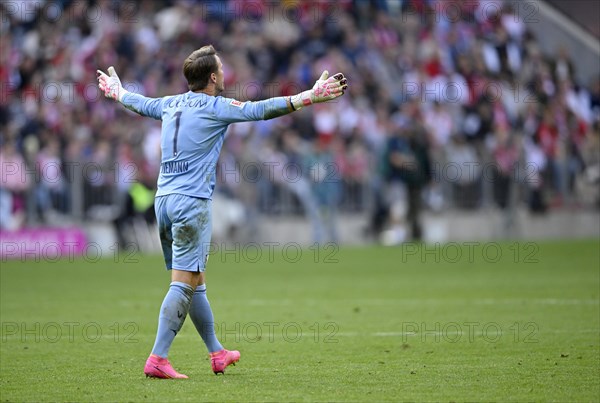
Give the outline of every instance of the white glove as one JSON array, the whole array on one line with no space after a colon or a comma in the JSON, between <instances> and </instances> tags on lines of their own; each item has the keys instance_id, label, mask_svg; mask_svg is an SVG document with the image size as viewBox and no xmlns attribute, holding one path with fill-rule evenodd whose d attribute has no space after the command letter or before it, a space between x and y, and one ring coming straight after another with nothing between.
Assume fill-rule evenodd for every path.
<instances>
[{"instance_id":1,"label":"white glove","mask_svg":"<svg viewBox=\"0 0 600 403\"><path fill-rule=\"evenodd\" d=\"M342 73L338 73L331 77L329 77L329 72L325 70L315 84L312 89L290 97L290 101L294 110L298 110L305 106L328 101L336 98L344 94L344 92L347 88L347 81Z\"/></svg>"},{"instance_id":2,"label":"white glove","mask_svg":"<svg viewBox=\"0 0 600 403\"><path fill-rule=\"evenodd\" d=\"M127 92L123 87L119 78L113 66L110 66L108 69L109 76L100 70L97 70L98 78L98 83L100 90L104 92L105 97L114 99L120 102L122 101L123 97Z\"/></svg>"}]
</instances>

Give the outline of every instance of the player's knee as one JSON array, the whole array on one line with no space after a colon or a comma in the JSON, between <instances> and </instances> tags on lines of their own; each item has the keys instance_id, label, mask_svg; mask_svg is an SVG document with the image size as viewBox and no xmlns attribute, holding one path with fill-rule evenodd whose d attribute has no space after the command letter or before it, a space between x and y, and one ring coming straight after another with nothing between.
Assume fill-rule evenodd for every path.
<instances>
[{"instance_id":1,"label":"player's knee","mask_svg":"<svg viewBox=\"0 0 600 403\"><path fill-rule=\"evenodd\" d=\"M183 270L173 269L172 272L171 279L172 281L181 282L185 283L195 288L197 286L200 274L200 272L192 272Z\"/></svg>"}]
</instances>

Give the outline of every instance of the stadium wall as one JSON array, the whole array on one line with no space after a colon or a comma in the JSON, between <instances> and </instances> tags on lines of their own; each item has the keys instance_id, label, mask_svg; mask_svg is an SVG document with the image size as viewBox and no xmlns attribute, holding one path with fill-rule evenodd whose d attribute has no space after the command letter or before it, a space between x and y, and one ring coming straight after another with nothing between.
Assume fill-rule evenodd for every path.
<instances>
[{"instance_id":1,"label":"stadium wall","mask_svg":"<svg viewBox=\"0 0 600 403\"><path fill-rule=\"evenodd\" d=\"M428 243L465 242L481 242L508 239L533 241L538 240L588 238L600 238L600 211L558 211L548 215L540 216L532 215L525 209L517 209L511 217L496 209L484 209L480 211L447 211L443 213L428 212L421 217L424 229L424 241ZM233 244L262 243L281 247L293 243L309 247L313 242L310 222L302 217L288 216L284 217L274 216L268 217L261 217L261 224L258 233L249 238L228 235L222 232L216 233L212 240L218 245ZM365 215L354 215L349 214L338 217L339 245L358 246L380 242L365 235L368 219ZM112 225L100 223L89 223L85 228L88 240L102 249L104 255L111 256L117 239ZM140 247L146 253L160 253L157 231L149 227L146 241L140 242Z\"/></svg>"},{"instance_id":2,"label":"stadium wall","mask_svg":"<svg viewBox=\"0 0 600 403\"><path fill-rule=\"evenodd\" d=\"M545 1L537 0L522 3L523 20L531 31L539 38L545 38L538 43L545 54L556 54L562 48L567 50L570 58L577 61L576 75L581 85L588 85L598 78L600 71L600 41L587 31L581 27L552 5ZM569 2L570 6L578 8L587 7L584 2ZM595 2L589 0L590 4Z\"/></svg>"}]
</instances>

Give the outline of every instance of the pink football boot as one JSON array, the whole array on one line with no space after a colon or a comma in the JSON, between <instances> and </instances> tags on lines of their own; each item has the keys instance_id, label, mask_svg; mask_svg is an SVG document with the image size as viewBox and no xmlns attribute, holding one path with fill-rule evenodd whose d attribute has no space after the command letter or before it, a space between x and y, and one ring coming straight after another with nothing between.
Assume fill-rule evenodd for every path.
<instances>
[{"instance_id":1,"label":"pink football boot","mask_svg":"<svg viewBox=\"0 0 600 403\"><path fill-rule=\"evenodd\" d=\"M226 367L230 365L235 365L235 363L239 361L240 357L239 351L231 351L224 349L216 352L210 353L211 363L213 371L216 375L219 373L223 374Z\"/></svg>"},{"instance_id":2,"label":"pink football boot","mask_svg":"<svg viewBox=\"0 0 600 403\"><path fill-rule=\"evenodd\" d=\"M188 376L179 373L175 371L167 359L152 354L147 360L145 365L144 372L148 378L149 377L167 379L179 378L187 380Z\"/></svg>"}]
</instances>

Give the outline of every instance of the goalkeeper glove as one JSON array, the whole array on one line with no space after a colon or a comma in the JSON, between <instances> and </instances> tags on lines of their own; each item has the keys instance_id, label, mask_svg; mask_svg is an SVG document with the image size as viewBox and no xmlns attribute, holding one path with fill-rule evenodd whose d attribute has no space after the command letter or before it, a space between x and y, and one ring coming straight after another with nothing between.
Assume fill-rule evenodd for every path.
<instances>
[{"instance_id":1,"label":"goalkeeper glove","mask_svg":"<svg viewBox=\"0 0 600 403\"><path fill-rule=\"evenodd\" d=\"M99 86L100 90L104 92L105 97L110 98L122 102L123 97L127 92L123 87L119 78L113 66L110 66L108 69L109 76L100 70L97 70Z\"/></svg>"},{"instance_id":2,"label":"goalkeeper glove","mask_svg":"<svg viewBox=\"0 0 600 403\"><path fill-rule=\"evenodd\" d=\"M336 98L344 94L344 92L347 88L347 81L341 72L329 78L329 71L325 70L315 84L312 89L290 97L290 102L294 110L298 110L305 106L328 101Z\"/></svg>"}]
</instances>

